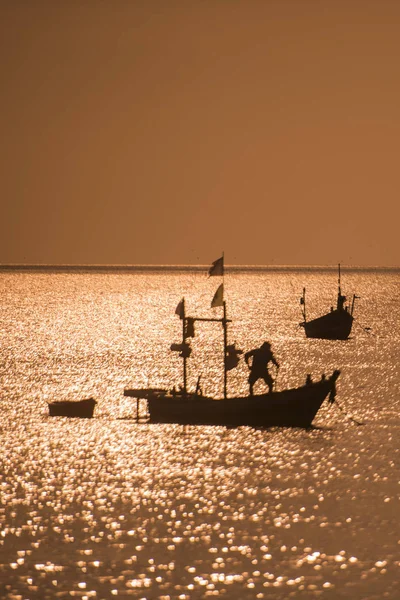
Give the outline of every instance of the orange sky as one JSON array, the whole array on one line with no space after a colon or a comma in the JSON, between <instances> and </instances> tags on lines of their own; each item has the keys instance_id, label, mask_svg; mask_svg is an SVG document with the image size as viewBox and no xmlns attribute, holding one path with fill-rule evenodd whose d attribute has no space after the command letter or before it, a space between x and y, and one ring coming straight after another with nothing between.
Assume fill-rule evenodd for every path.
<instances>
[{"instance_id":1,"label":"orange sky","mask_svg":"<svg viewBox=\"0 0 400 600\"><path fill-rule=\"evenodd\" d=\"M78 0L69 2L1 0L0 9L1 80L0 111L1 142L0 181L2 204L0 263L206 264L224 251L227 264L331 264L400 266L398 241L400 164L400 3L396 0Z\"/></svg>"}]
</instances>

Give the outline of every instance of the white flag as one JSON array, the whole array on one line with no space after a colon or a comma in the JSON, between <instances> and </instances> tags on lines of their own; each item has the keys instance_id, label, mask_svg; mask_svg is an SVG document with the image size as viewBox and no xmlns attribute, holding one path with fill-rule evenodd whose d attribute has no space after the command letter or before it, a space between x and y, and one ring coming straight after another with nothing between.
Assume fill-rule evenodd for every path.
<instances>
[{"instance_id":1,"label":"white flag","mask_svg":"<svg viewBox=\"0 0 400 600\"><path fill-rule=\"evenodd\" d=\"M223 284L220 284L212 300L211 304L211 308L223 306Z\"/></svg>"},{"instance_id":2,"label":"white flag","mask_svg":"<svg viewBox=\"0 0 400 600\"><path fill-rule=\"evenodd\" d=\"M213 262L208 272L209 276L222 276L224 273L224 258L223 256Z\"/></svg>"}]
</instances>

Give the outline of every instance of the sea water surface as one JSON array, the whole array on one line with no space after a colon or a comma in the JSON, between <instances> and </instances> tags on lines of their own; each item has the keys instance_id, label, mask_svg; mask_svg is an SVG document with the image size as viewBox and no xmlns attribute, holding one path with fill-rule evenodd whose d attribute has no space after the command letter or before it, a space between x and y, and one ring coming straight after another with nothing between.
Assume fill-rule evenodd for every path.
<instances>
[{"instance_id":1,"label":"sea water surface","mask_svg":"<svg viewBox=\"0 0 400 600\"><path fill-rule=\"evenodd\" d=\"M341 368L336 405L323 404L311 430L198 427L136 423L134 400L123 396L124 387L180 385L182 374L181 359L169 350L171 343L180 341L182 326L174 308L185 295L188 316L220 316L221 308L210 309L210 301L221 279L198 272L0 272L1 304L0 354L1 374L0 423L0 597L9 600L119 598L173 600L270 598L371 600L400 598L399 455L400 440L399 355L400 328L399 271L345 271L341 278L344 293L357 293L354 327L349 341L307 340L301 327L300 296L306 285L308 318L321 315L336 301L337 277L335 271L227 272L224 280L231 341L246 352L268 339L281 366L276 382L279 389L304 383L307 372L316 378ZM199 374L204 393L222 396L222 327L215 324L197 323L189 366L189 386L194 388ZM92 396L99 402L93 420L49 418L47 401L76 400ZM247 393L247 368L242 359L237 369L229 373L228 392Z\"/></svg>"}]
</instances>

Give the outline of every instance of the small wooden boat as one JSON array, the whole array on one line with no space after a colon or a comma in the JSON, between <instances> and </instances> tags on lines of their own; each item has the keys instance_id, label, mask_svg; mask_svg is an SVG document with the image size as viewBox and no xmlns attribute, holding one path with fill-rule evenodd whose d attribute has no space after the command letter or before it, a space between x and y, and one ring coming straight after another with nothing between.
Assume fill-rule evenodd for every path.
<instances>
[{"instance_id":1,"label":"small wooden boat","mask_svg":"<svg viewBox=\"0 0 400 600\"><path fill-rule=\"evenodd\" d=\"M306 313L305 288L303 288L303 294L300 300L304 321L299 324L304 328L307 338L313 338L335 340L345 340L349 337L354 319L353 315L355 300L358 298L354 293L350 309L345 303L347 297L341 294L341 282L340 263L339 265L338 288L337 303L336 310L332 306L329 313L307 322Z\"/></svg>"},{"instance_id":2,"label":"small wooden boat","mask_svg":"<svg viewBox=\"0 0 400 600\"><path fill-rule=\"evenodd\" d=\"M48 403L50 416L61 416L73 418L92 418L97 401L92 398L76 401L57 401L50 403Z\"/></svg>"},{"instance_id":3,"label":"small wooden boat","mask_svg":"<svg viewBox=\"0 0 400 600\"><path fill-rule=\"evenodd\" d=\"M223 298L223 285L221 283L212 301L211 307L223 306L223 317L216 318L187 317L185 313L185 302L183 298L175 311L182 321L182 343L171 345L171 350L178 351L183 359L183 384L177 391L174 387L171 391L159 388L125 389L123 395L136 398L137 410L137 420L140 420L140 400L146 400L146 417L150 423L171 423L197 425L213 425L267 427L276 426L299 427L309 427L325 399L334 402L336 390L335 383L341 371L335 370L328 379L324 374L319 381L311 382L311 376L307 375L306 384L299 387L278 391L274 390L266 394L228 397L227 390L227 372L238 365L240 351L232 344L228 345L228 323L232 321L226 317L226 304ZM203 395L200 390L199 377L195 391L189 391L187 385L187 361L191 353L191 348L187 338L194 337L194 326L197 321L203 321L221 323L223 327L224 341L224 385L223 398L217 399ZM214 275L213 268L219 275L224 273L219 260L214 263L209 275Z\"/></svg>"}]
</instances>

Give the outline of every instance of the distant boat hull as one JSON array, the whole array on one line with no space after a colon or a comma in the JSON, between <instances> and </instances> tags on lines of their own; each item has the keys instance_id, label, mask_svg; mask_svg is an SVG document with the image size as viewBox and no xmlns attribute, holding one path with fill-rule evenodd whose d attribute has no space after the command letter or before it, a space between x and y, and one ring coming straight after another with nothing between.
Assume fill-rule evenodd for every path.
<instances>
[{"instance_id":1,"label":"distant boat hull","mask_svg":"<svg viewBox=\"0 0 400 600\"><path fill-rule=\"evenodd\" d=\"M57 401L50 403L48 403L50 416L61 416L73 418L92 418L97 402L92 398L79 401Z\"/></svg>"},{"instance_id":2,"label":"distant boat hull","mask_svg":"<svg viewBox=\"0 0 400 600\"><path fill-rule=\"evenodd\" d=\"M324 400L330 395L333 402L335 391L335 383L340 371L336 371L329 379L325 379L296 388L266 394L217 400L212 398L194 394L181 395L163 391L143 390L141 394L139 390L125 390L123 395L148 399L149 422L154 423L172 423L194 425L208 425L270 427L274 426L306 428L310 426Z\"/></svg>"},{"instance_id":3,"label":"distant boat hull","mask_svg":"<svg viewBox=\"0 0 400 600\"><path fill-rule=\"evenodd\" d=\"M308 338L314 338L334 340L347 340L351 331L354 318L350 313L345 310L334 310L329 313L313 320L301 323L305 330L306 336Z\"/></svg>"}]
</instances>

